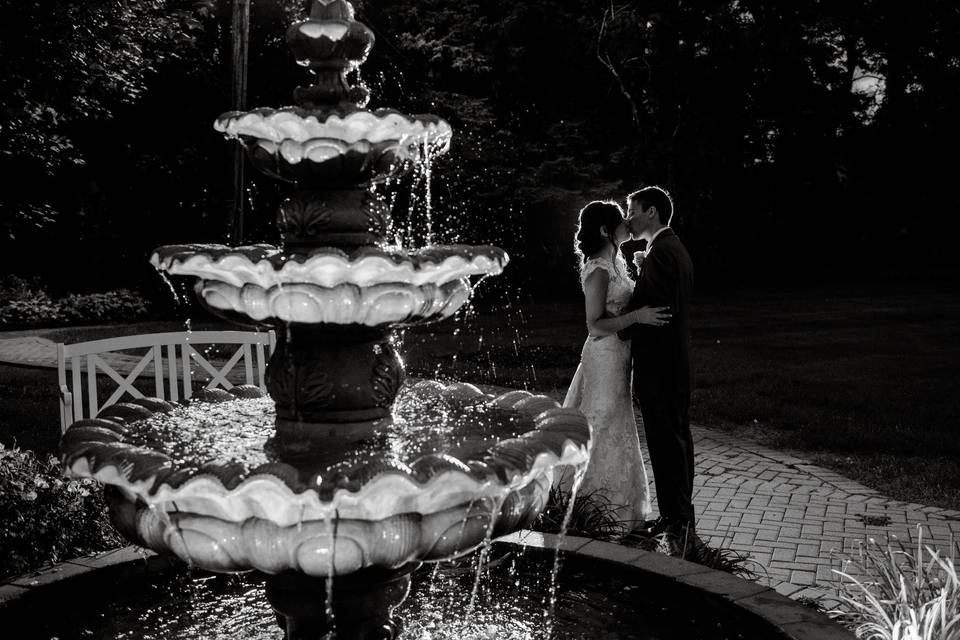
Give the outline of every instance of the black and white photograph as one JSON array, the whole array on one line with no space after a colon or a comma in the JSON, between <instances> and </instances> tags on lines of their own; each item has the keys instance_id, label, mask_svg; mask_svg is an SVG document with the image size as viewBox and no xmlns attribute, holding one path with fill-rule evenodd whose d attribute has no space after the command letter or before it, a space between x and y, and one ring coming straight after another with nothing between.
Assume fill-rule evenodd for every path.
<instances>
[{"instance_id":1,"label":"black and white photograph","mask_svg":"<svg viewBox=\"0 0 960 640\"><path fill-rule=\"evenodd\" d=\"M952 0L828 2L824 0L83 0L0 0L0 623L0 636L28 640L960 640L960 262L955 219L960 213L960 6Z\"/></svg>"}]
</instances>

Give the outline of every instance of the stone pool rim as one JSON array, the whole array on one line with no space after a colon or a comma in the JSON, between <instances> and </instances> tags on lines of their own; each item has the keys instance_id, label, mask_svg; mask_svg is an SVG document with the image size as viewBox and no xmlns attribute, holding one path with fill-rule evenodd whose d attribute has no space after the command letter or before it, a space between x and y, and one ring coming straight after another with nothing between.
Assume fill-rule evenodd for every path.
<instances>
[{"instance_id":1,"label":"stone pool rim","mask_svg":"<svg viewBox=\"0 0 960 640\"><path fill-rule=\"evenodd\" d=\"M567 554L596 559L622 565L631 570L700 590L706 594L722 599L728 605L739 609L745 614L765 622L791 640L856 640L855 634L823 614L792 600L769 587L743 579L729 573L663 554L589 538L522 530L498 538L493 541L547 550L559 549Z\"/></svg>"},{"instance_id":2,"label":"stone pool rim","mask_svg":"<svg viewBox=\"0 0 960 640\"><path fill-rule=\"evenodd\" d=\"M586 538L522 530L493 540L497 543L515 544L549 551L558 548L565 553L623 565L627 568L694 588L721 599L750 616L761 619L792 640L854 640L854 634L821 613L789 599L769 587L745 580L728 573L662 554ZM0 616L15 612L16 603L44 596L39 591L51 592L94 580L118 581L184 564L178 560L131 545L102 553L59 563L49 568L16 577L0 586Z\"/></svg>"}]
</instances>

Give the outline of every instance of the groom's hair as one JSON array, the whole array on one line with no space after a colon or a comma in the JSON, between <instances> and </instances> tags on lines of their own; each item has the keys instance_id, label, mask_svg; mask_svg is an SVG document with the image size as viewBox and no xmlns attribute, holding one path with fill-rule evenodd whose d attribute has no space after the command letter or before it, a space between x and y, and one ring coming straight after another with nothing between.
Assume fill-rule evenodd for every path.
<instances>
[{"instance_id":1,"label":"groom's hair","mask_svg":"<svg viewBox=\"0 0 960 640\"><path fill-rule=\"evenodd\" d=\"M666 190L658 186L648 186L631 193L628 197L628 202L634 202L641 206L641 210L645 210L652 206L656 206L660 223L666 225L670 224L673 213L673 202L671 197Z\"/></svg>"},{"instance_id":2,"label":"groom's hair","mask_svg":"<svg viewBox=\"0 0 960 640\"><path fill-rule=\"evenodd\" d=\"M578 227L575 239L574 248L581 265L587 257L597 252L609 243L618 225L623 222L624 216L621 206L615 202L609 201L592 201L581 209L579 214ZM605 229L610 237L606 238L601 234L601 228Z\"/></svg>"}]
</instances>

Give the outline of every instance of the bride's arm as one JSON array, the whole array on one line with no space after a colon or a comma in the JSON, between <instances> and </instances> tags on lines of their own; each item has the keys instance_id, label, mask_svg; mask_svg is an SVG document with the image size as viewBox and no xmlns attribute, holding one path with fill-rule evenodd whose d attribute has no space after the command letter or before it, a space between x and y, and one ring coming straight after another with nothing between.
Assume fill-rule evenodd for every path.
<instances>
[{"instance_id":1,"label":"bride's arm","mask_svg":"<svg viewBox=\"0 0 960 640\"><path fill-rule=\"evenodd\" d=\"M646 306L619 316L611 317L603 317L605 310L607 289L609 282L609 277L603 269L596 269L584 280L585 308L586 321L589 334L594 337L602 337L614 334L633 324L647 324L659 327L669 321L670 313L666 307L652 307Z\"/></svg>"}]
</instances>

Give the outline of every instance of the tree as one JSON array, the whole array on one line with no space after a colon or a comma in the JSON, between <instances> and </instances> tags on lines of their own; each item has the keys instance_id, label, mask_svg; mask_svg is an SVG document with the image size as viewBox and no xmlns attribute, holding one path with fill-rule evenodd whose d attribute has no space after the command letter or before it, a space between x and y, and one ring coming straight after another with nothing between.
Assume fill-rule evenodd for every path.
<instances>
[{"instance_id":1,"label":"tree","mask_svg":"<svg viewBox=\"0 0 960 640\"><path fill-rule=\"evenodd\" d=\"M74 3L53 3L36 0L0 0L0 23L6 26L0 60L5 71L0 80L0 95L4 96L4 125L0 132L0 161L3 173L10 178L0 201L0 236L15 238L24 228L45 226L55 218L62 203L50 195L56 192L63 171L83 165L85 157L70 130L83 122L110 118L120 106L137 101L148 89L148 81L162 62L188 53L203 16L209 14L213 1L161 0L126 2L104 0Z\"/></svg>"}]
</instances>

